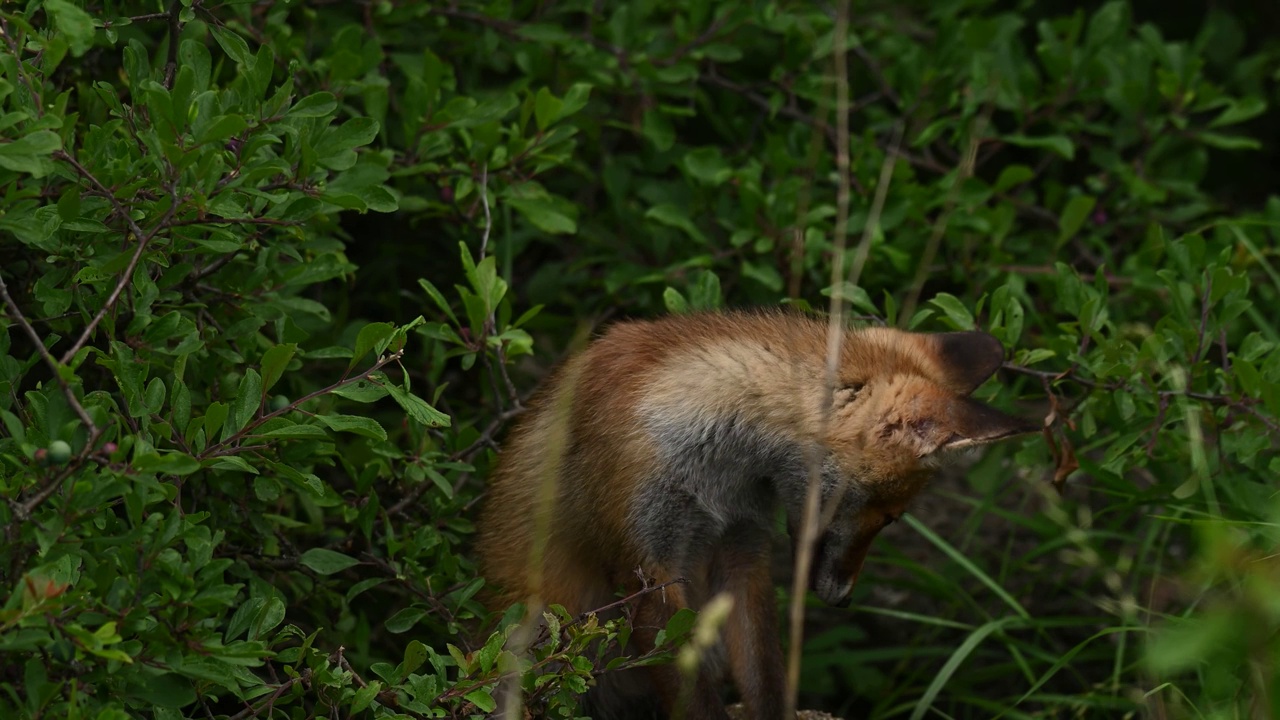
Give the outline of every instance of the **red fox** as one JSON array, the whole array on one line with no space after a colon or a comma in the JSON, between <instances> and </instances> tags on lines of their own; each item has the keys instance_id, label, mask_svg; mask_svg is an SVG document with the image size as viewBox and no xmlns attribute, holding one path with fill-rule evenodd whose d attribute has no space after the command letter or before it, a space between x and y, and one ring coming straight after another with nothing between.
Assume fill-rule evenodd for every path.
<instances>
[{"instance_id":1,"label":"red fox","mask_svg":"<svg viewBox=\"0 0 1280 720\"><path fill-rule=\"evenodd\" d=\"M831 394L828 398L828 324L821 318L783 312L695 314L616 324L560 369L506 442L479 523L478 552L495 607L518 601L559 604L576 614L613 603L618 590L638 590L637 568L657 582L686 581L639 597L631 619L640 653L652 647L657 632L679 608L697 608L722 591L734 600L716 659L702 664L684 718L726 718L718 684L726 668L751 718L774 720L783 714L785 682L770 564L771 533L780 507L797 528L814 462L829 525L821 530L809 585L824 602L845 606L874 536L898 517L940 464L955 451L1034 431L1037 427L968 398L1003 363L1004 349L997 339L982 332L914 333L885 328L844 331ZM672 665L627 672L590 691L586 700L596 718L635 708L645 698L656 698L666 716L674 713L682 678Z\"/></svg>"}]
</instances>

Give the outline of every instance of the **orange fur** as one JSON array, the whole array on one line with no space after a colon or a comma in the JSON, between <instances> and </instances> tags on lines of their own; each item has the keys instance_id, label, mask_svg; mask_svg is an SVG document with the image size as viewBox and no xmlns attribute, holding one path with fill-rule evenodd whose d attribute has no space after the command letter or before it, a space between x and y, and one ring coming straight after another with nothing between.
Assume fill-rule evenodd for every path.
<instances>
[{"instance_id":1,"label":"orange fur","mask_svg":"<svg viewBox=\"0 0 1280 720\"><path fill-rule=\"evenodd\" d=\"M902 513L949 451L1031 431L1033 427L967 398L1000 365L1004 348L982 333L918 334L883 328L844 331L832 389L827 380L828 323L823 319L782 312L697 314L615 325L555 374L540 398L506 443L479 522L478 550L494 607L518 601L561 605L576 614L612 603L618 591L637 590L636 567L659 582L683 577L689 583L640 597L634 616L639 653L652 644L654 633L678 608L698 608L717 592L727 592L736 600L723 635L724 661L753 718L781 715L783 683L773 588L769 581L768 534L776 508L782 506L794 526L809 475L806 463L817 461L829 523L815 556L813 586L824 601L844 603L876 533ZM722 671L713 661L700 676L686 717L725 717L715 689ZM678 694L679 675L670 666L650 669L647 688L640 677L633 691L656 693L668 714Z\"/></svg>"}]
</instances>

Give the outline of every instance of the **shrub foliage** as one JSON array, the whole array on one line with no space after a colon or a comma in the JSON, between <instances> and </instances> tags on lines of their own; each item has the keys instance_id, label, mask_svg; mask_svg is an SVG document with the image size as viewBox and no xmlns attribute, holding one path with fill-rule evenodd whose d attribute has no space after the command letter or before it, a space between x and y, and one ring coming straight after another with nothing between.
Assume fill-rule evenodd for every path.
<instances>
[{"instance_id":1,"label":"shrub foliage","mask_svg":"<svg viewBox=\"0 0 1280 720\"><path fill-rule=\"evenodd\" d=\"M947 509L918 513L879 544L849 613L818 617L805 642L804 704L866 717L1088 716L1150 710L1162 716L1268 717L1280 714L1280 562L1276 556L1280 366L1275 224L1280 215L1263 149L1279 51L1256 31L1249 8L1145 21L1123 0L1078 10L966 0L855 3L846 37L835 35L846 4L652 0L641 2L261 2L25 0L0 5L0 691L0 716L39 718L453 717L491 713L511 677L537 714L573 717L576 698L604 667L595 640L626 643L627 626L552 613L528 655L504 650L520 608L495 625L475 598L483 583L468 552L473 512L502 432L548 367L609 317L781 303L825 308L831 294L868 320L921 329L987 328L1013 350L1003 386L1048 420L1044 440L995 450L941 490ZM682 615L667 634L678 645L691 621ZM832 277L832 266L857 269L855 282ZM664 661L665 650L618 664ZM1166 29L1190 18L1191 36Z\"/></svg>"}]
</instances>

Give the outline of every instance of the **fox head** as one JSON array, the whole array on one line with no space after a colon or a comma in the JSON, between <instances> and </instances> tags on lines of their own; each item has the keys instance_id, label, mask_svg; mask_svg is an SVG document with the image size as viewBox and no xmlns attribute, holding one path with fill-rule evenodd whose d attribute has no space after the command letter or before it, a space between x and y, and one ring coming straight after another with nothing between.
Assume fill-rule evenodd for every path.
<instances>
[{"instance_id":1,"label":"fox head","mask_svg":"<svg viewBox=\"0 0 1280 720\"><path fill-rule=\"evenodd\" d=\"M825 603L845 606L873 539L883 528L897 519L938 468L965 450L1037 430L1037 425L1001 412L968 397L997 370L1003 362L1004 350L998 339L981 332L922 334L879 328L848 334L821 443L825 455L822 472L824 520L830 518L815 549L810 586Z\"/></svg>"}]
</instances>

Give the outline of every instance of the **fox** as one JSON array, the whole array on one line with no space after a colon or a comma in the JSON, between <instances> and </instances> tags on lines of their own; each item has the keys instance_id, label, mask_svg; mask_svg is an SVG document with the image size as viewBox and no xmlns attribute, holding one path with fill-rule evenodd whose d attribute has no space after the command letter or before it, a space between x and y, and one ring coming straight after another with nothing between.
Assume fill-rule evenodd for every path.
<instances>
[{"instance_id":1,"label":"fox","mask_svg":"<svg viewBox=\"0 0 1280 720\"><path fill-rule=\"evenodd\" d=\"M476 551L492 608L520 602L561 605L575 615L616 604L619 592L636 596L630 618L637 652L649 651L669 619L682 608L698 609L723 592L733 600L716 649L699 667L691 692L681 693L682 675L672 664L656 665L598 677L582 701L592 717L634 717L646 701L657 700L656 717L728 718L720 683L730 678L750 719L775 720L783 715L786 691L776 595L770 564L774 529L781 514L795 539L811 477L819 484L824 526L815 547L808 586L826 604L846 607L873 540L882 529L899 518L937 470L964 451L1038 430L1034 424L969 397L1002 366L1006 349L993 335L978 331L921 333L876 326L842 330L833 344L827 319L789 310L694 313L615 323L553 373L508 436L488 484L477 527Z\"/></svg>"}]
</instances>

